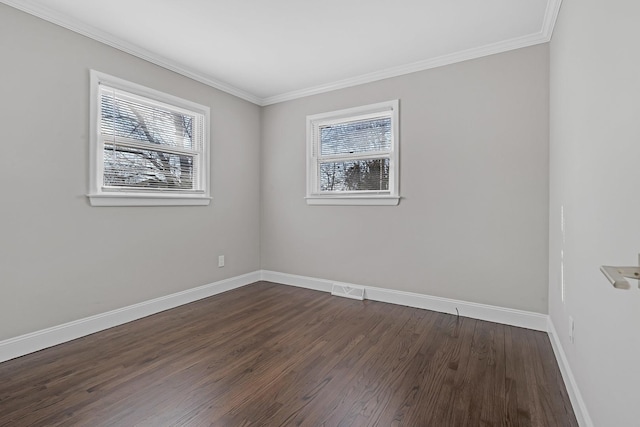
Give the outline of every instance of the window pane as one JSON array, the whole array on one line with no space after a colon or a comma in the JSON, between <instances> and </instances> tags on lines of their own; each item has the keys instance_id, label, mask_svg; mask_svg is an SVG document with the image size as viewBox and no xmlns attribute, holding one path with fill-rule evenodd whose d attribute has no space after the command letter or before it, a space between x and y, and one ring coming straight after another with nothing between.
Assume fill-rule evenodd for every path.
<instances>
[{"instance_id":1,"label":"window pane","mask_svg":"<svg viewBox=\"0 0 640 427\"><path fill-rule=\"evenodd\" d=\"M329 155L355 153L360 153L374 151L389 151L391 148L391 117L384 117L379 118L348 122L320 127L320 151L322 156Z\"/></svg>"},{"instance_id":2,"label":"window pane","mask_svg":"<svg viewBox=\"0 0 640 427\"><path fill-rule=\"evenodd\" d=\"M101 134L111 136L129 138L148 143L196 150L200 149L195 144L194 134L195 116L176 112L117 96L110 92L105 90L101 97Z\"/></svg>"},{"instance_id":3,"label":"window pane","mask_svg":"<svg viewBox=\"0 0 640 427\"><path fill-rule=\"evenodd\" d=\"M362 160L335 162L325 162L320 164L320 191L389 191L389 158L382 159Z\"/></svg>"},{"instance_id":4,"label":"window pane","mask_svg":"<svg viewBox=\"0 0 640 427\"><path fill-rule=\"evenodd\" d=\"M180 155L151 150L145 150L123 146L105 144L104 153L104 185L115 187L155 188L185 190L193 190L195 172L193 156Z\"/></svg>"}]
</instances>

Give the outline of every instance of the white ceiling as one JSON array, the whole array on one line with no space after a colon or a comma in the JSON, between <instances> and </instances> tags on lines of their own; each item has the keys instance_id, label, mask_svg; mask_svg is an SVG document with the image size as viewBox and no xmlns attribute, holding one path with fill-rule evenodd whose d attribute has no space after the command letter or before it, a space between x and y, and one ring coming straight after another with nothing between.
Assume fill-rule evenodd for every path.
<instances>
[{"instance_id":1,"label":"white ceiling","mask_svg":"<svg viewBox=\"0 0 640 427\"><path fill-rule=\"evenodd\" d=\"M330 0L316 1L294 0L31 0L0 0L5 3L251 101L263 105L398 75L549 41L561 0Z\"/></svg>"}]
</instances>

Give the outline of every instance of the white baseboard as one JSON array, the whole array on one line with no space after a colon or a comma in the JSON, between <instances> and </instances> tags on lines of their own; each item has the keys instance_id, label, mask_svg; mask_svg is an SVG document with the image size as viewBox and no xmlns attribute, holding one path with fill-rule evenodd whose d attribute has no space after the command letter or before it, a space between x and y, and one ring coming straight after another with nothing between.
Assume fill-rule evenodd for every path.
<instances>
[{"instance_id":1,"label":"white baseboard","mask_svg":"<svg viewBox=\"0 0 640 427\"><path fill-rule=\"evenodd\" d=\"M8 360L63 343L97 332L154 314L259 281L261 277L261 272L257 271L184 291L161 297L104 313L5 340L0 342L0 362Z\"/></svg>"},{"instance_id":2,"label":"white baseboard","mask_svg":"<svg viewBox=\"0 0 640 427\"><path fill-rule=\"evenodd\" d=\"M551 318L549 316L548 325L548 332L554 353L556 357L564 382L578 422L579 426L584 427L593 427L594 425L590 417L585 403L582 397L574 377L567 358Z\"/></svg>"},{"instance_id":3,"label":"white baseboard","mask_svg":"<svg viewBox=\"0 0 640 427\"><path fill-rule=\"evenodd\" d=\"M548 316L543 314L488 305L432 296L422 294L365 286L365 299L366 299L424 309L463 316L467 317L546 332ZM331 292L333 281L264 270L260 273L262 280L327 292ZM341 284L362 287L362 285L339 283Z\"/></svg>"},{"instance_id":4,"label":"white baseboard","mask_svg":"<svg viewBox=\"0 0 640 427\"><path fill-rule=\"evenodd\" d=\"M265 270L261 270L261 280L309 289L327 292L331 292L333 281L328 280L296 275Z\"/></svg>"}]
</instances>

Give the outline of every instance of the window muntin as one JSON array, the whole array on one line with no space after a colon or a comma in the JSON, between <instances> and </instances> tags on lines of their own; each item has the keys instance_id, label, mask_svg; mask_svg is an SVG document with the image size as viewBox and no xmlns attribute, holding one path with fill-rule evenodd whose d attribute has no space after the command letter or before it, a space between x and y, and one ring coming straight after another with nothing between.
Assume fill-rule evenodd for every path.
<instances>
[{"instance_id":1,"label":"window muntin","mask_svg":"<svg viewBox=\"0 0 640 427\"><path fill-rule=\"evenodd\" d=\"M399 198L398 191L398 100L311 116L307 117L308 142L307 200L309 204L397 204Z\"/></svg>"},{"instance_id":2,"label":"window muntin","mask_svg":"<svg viewBox=\"0 0 640 427\"><path fill-rule=\"evenodd\" d=\"M93 71L92 72L92 177L90 198L93 205L135 205L208 204L208 133L209 111L207 107Z\"/></svg>"}]
</instances>

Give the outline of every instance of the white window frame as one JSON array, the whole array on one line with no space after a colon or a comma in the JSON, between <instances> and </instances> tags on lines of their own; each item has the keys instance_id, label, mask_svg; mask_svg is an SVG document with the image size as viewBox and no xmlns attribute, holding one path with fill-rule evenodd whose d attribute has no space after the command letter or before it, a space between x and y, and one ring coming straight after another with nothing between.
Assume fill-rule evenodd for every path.
<instances>
[{"instance_id":1,"label":"white window frame","mask_svg":"<svg viewBox=\"0 0 640 427\"><path fill-rule=\"evenodd\" d=\"M210 193L210 161L209 157L210 133L210 108L205 106L100 72L91 69L90 76L90 178L88 197L92 206L165 206L188 205L209 205L211 200ZM103 186L104 178L104 141L100 133L101 125L100 84L149 100L152 103L165 104L174 108L185 110L202 116L202 149L198 155L193 157L196 162L195 188L191 191L152 189L123 189Z\"/></svg>"},{"instance_id":2,"label":"white window frame","mask_svg":"<svg viewBox=\"0 0 640 427\"><path fill-rule=\"evenodd\" d=\"M399 188L399 102L397 99L389 101L335 111L307 116L307 189L306 200L308 205L397 205L400 199ZM389 151L379 152L365 152L361 153L327 156L321 156L319 148L320 130L323 126L376 117L391 117L391 147ZM381 157L389 158L389 190L381 191L320 191L320 179L319 174L321 162L329 160L364 160Z\"/></svg>"}]
</instances>

